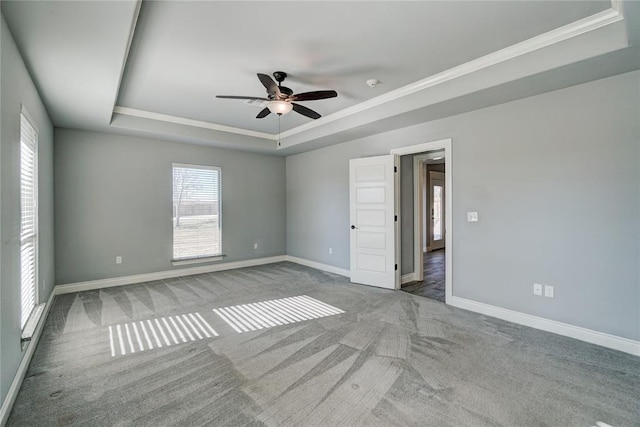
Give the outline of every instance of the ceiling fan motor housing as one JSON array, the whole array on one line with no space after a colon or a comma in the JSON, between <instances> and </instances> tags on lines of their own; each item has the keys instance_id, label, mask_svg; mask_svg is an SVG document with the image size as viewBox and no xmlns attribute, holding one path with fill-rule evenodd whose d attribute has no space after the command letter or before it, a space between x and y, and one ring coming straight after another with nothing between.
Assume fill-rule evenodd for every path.
<instances>
[{"instance_id":1,"label":"ceiling fan motor housing","mask_svg":"<svg viewBox=\"0 0 640 427\"><path fill-rule=\"evenodd\" d=\"M279 86L279 88L280 92L288 97L290 97L292 94L293 96L293 90L287 87L281 86Z\"/></svg>"},{"instance_id":2,"label":"ceiling fan motor housing","mask_svg":"<svg viewBox=\"0 0 640 427\"><path fill-rule=\"evenodd\" d=\"M287 73L282 71L275 71L273 74L274 77L277 82L279 83L283 82L286 78L287 77Z\"/></svg>"},{"instance_id":3,"label":"ceiling fan motor housing","mask_svg":"<svg viewBox=\"0 0 640 427\"><path fill-rule=\"evenodd\" d=\"M281 94L286 96L285 97L287 98L293 95L293 90L287 87L282 86L281 83L286 79L287 75L287 73L282 71L277 71L273 73L273 75L278 84L278 88ZM273 95L270 95L269 98L271 98L275 99L277 97Z\"/></svg>"}]
</instances>

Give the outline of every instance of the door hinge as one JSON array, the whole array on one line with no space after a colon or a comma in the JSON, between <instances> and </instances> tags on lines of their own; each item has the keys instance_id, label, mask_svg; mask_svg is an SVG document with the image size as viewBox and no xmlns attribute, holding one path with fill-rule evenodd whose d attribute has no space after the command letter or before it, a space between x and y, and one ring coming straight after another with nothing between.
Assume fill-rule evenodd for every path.
<instances>
[{"instance_id":1,"label":"door hinge","mask_svg":"<svg viewBox=\"0 0 640 427\"><path fill-rule=\"evenodd\" d=\"M394 221L397 222L398 221L398 217L396 214L394 217Z\"/></svg>"},{"instance_id":2,"label":"door hinge","mask_svg":"<svg viewBox=\"0 0 640 427\"><path fill-rule=\"evenodd\" d=\"M397 166L394 166L394 173L397 173Z\"/></svg>"},{"instance_id":3,"label":"door hinge","mask_svg":"<svg viewBox=\"0 0 640 427\"><path fill-rule=\"evenodd\" d=\"M395 264L395 269L397 272L398 268L398 264Z\"/></svg>"}]
</instances>

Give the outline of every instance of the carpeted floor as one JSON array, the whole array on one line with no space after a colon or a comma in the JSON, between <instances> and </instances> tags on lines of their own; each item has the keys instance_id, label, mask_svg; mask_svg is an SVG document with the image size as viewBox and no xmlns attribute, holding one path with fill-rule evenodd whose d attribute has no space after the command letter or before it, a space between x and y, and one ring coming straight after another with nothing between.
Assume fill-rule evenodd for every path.
<instances>
[{"instance_id":1,"label":"carpeted floor","mask_svg":"<svg viewBox=\"0 0 640 427\"><path fill-rule=\"evenodd\" d=\"M454 308L411 294L350 284L346 278L290 263L277 264L58 296L54 302L41 339L8 422L8 426L121 425L144 426L177 425L270 425L589 426L602 422L615 426L640 425L640 358Z\"/></svg>"}]
</instances>

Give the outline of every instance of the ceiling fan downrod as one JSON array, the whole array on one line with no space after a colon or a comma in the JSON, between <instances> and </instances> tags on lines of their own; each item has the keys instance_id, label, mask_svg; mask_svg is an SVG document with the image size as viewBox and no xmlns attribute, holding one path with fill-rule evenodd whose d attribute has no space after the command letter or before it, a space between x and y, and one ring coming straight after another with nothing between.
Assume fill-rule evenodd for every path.
<instances>
[{"instance_id":1,"label":"ceiling fan downrod","mask_svg":"<svg viewBox=\"0 0 640 427\"><path fill-rule=\"evenodd\" d=\"M278 88L281 93L281 94L285 95L285 99L293 95L293 90L287 87L283 86L282 87L282 82L288 77L287 73L282 71L275 71L273 74L274 78L278 84Z\"/></svg>"}]
</instances>

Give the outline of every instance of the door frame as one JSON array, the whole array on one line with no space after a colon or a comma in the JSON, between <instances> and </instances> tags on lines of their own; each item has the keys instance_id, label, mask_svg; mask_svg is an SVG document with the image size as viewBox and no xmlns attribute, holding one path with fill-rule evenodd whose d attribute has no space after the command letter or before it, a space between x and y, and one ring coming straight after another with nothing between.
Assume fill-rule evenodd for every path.
<instances>
[{"instance_id":1,"label":"door frame","mask_svg":"<svg viewBox=\"0 0 640 427\"><path fill-rule=\"evenodd\" d=\"M423 218L424 212L422 205L424 201L422 193L422 188L426 183L424 173L426 171L424 162L430 159L432 155L428 154L415 155L413 159L413 173L414 171L413 181L414 233L414 269L412 281L421 281L424 279L423 258L423 243L422 238L424 231L423 227L424 223Z\"/></svg>"},{"instance_id":2,"label":"door frame","mask_svg":"<svg viewBox=\"0 0 640 427\"><path fill-rule=\"evenodd\" d=\"M440 140L393 149L389 153L399 155L399 156L444 150L445 166L445 227L446 231L445 238L445 303L450 305L453 295L453 264L452 259L453 247L452 202L453 187L452 184L453 170L452 163L452 139L448 138ZM414 166L414 266L413 279L418 281L417 277L423 278L422 237L422 224L420 198L421 200L421 186L415 185L415 179L418 172ZM401 215L399 203L398 208L398 215Z\"/></svg>"}]
</instances>

